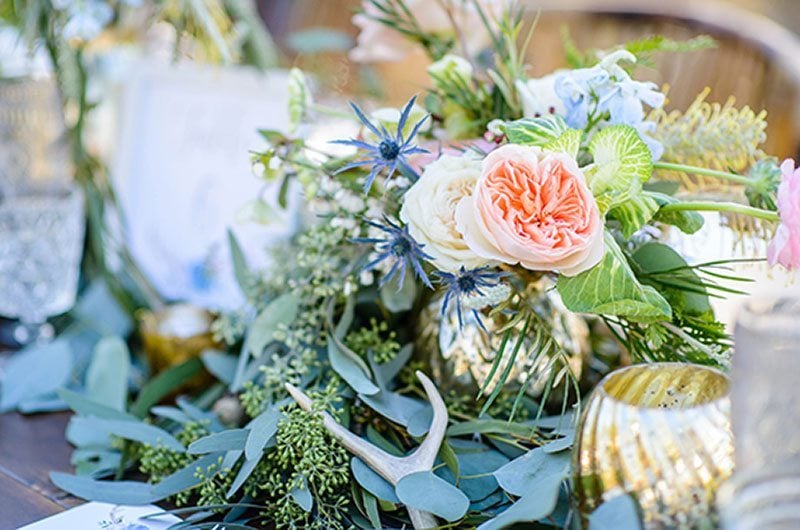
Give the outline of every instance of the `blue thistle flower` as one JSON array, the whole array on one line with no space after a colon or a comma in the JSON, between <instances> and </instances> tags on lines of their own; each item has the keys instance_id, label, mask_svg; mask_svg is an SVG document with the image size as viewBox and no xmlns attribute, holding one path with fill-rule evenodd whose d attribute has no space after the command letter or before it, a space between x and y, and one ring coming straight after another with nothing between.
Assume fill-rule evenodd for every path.
<instances>
[{"instance_id":1,"label":"blue thistle flower","mask_svg":"<svg viewBox=\"0 0 800 530\"><path fill-rule=\"evenodd\" d=\"M398 290L402 289L407 269L411 268L417 278L421 280L426 286L432 289L432 285L422 266L422 260L434 260L431 256L423 251L424 246L416 241L410 234L407 227L403 227L384 216L385 225L368 220L365 222L386 234L384 238L354 238L354 242L359 243L374 244L377 255L372 261L365 266L364 271L374 270L378 265L386 260L391 260L392 264L389 272L385 274L380 283L381 288L397 274L400 273Z\"/></svg>"},{"instance_id":2,"label":"blue thistle flower","mask_svg":"<svg viewBox=\"0 0 800 530\"><path fill-rule=\"evenodd\" d=\"M443 299L441 312L442 318L446 315L451 303L455 299L459 328L463 327L462 301L466 296L477 295L482 296L486 294L485 289L496 287L500 284L500 280L508 275L486 266L468 270L463 265L457 273L437 271L437 282L446 287L446 291ZM471 312L481 328L488 334L477 309L472 308Z\"/></svg>"},{"instance_id":3,"label":"blue thistle flower","mask_svg":"<svg viewBox=\"0 0 800 530\"><path fill-rule=\"evenodd\" d=\"M382 124L377 125L372 122L355 103L349 103L361 123L378 138L377 143L373 144L358 139L340 140L334 140L333 143L353 146L368 152L367 158L350 163L339 169L336 173L343 172L356 167L371 166L371 170L365 181L364 192L368 193L375 178L383 169L387 169L387 178L391 177L399 167L415 182L420 175L408 164L406 157L415 154L429 152L411 143L422 125L428 119L427 115L417 122L406 138L403 132L416 99L416 95L409 100L401 113L395 135L390 134Z\"/></svg>"}]
</instances>

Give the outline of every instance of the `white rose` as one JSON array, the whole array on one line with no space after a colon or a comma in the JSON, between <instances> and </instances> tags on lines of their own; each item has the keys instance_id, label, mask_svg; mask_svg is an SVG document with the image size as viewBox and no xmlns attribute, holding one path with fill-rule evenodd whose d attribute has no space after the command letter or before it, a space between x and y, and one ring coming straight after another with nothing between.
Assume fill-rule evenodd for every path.
<instances>
[{"instance_id":1,"label":"white rose","mask_svg":"<svg viewBox=\"0 0 800 530\"><path fill-rule=\"evenodd\" d=\"M563 116L567 111L562 101L556 93L555 88L555 83L556 79L561 72L557 71L543 77L526 81L520 80L516 80L516 87L519 94L523 107L523 116L529 118L534 118L554 114Z\"/></svg>"},{"instance_id":2,"label":"white rose","mask_svg":"<svg viewBox=\"0 0 800 530\"><path fill-rule=\"evenodd\" d=\"M467 245L456 227L455 216L456 207L461 199L472 194L477 180L481 173L481 161L469 154L458 156L443 155L438 160L427 165L419 180L406 192L400 214L400 219L407 224L411 237L424 246L422 250L434 258L433 263L438 269L449 272L456 272L463 266L468 269L486 265L490 261L475 254Z\"/></svg>"}]
</instances>

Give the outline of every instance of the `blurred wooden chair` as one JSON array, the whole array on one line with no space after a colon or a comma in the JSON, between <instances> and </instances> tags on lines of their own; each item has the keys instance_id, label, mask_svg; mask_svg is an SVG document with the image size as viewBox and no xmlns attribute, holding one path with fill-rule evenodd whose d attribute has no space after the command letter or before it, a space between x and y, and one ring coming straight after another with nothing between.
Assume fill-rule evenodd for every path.
<instances>
[{"instance_id":1,"label":"blurred wooden chair","mask_svg":"<svg viewBox=\"0 0 800 530\"><path fill-rule=\"evenodd\" d=\"M655 56L656 69L640 68L636 76L671 86L669 109L685 109L706 86L712 88L708 100L724 103L730 95L736 96L737 106L748 105L756 111L768 110L769 138L763 147L765 152L781 157L797 155L800 151L800 39L792 32L764 16L731 3L714 0L517 0L529 11L531 21L539 12L539 19L529 52L532 76L538 76L566 66L560 28L566 25L580 49L609 48L627 41L659 33L674 39L688 39L701 34L711 35L719 42L718 48L689 53L662 53ZM286 32L316 26L333 27L357 34L349 19L360 4L359 0L269 0L282 12L281 31ZM386 104L403 104L411 94L420 93L429 83L425 70L426 58L420 53L401 62L375 65L386 95ZM324 58L332 73L325 81L331 91L346 92L353 90L358 66L340 56ZM767 9L762 0L747 0L748 5Z\"/></svg>"}]
</instances>

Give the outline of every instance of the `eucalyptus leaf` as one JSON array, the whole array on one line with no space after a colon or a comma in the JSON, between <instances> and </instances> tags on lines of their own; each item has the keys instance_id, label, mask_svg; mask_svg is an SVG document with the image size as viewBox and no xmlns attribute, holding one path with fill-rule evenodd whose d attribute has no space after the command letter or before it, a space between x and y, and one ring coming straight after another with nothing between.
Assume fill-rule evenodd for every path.
<instances>
[{"instance_id":1,"label":"eucalyptus leaf","mask_svg":"<svg viewBox=\"0 0 800 530\"><path fill-rule=\"evenodd\" d=\"M394 487L358 458L354 457L351 461L351 469L356 480L364 489L379 499L396 504L400 504L400 500L396 495Z\"/></svg>"},{"instance_id":2,"label":"eucalyptus leaf","mask_svg":"<svg viewBox=\"0 0 800 530\"><path fill-rule=\"evenodd\" d=\"M71 409L78 414L89 416L96 416L100 418L121 420L128 421L138 421L137 417L97 402L72 390L62 388L57 392L61 399L64 400Z\"/></svg>"},{"instance_id":3,"label":"eucalyptus leaf","mask_svg":"<svg viewBox=\"0 0 800 530\"><path fill-rule=\"evenodd\" d=\"M130 408L130 412L138 417L143 418L151 407L155 405L162 399L178 388L201 371L203 367L202 362L197 358L192 358L181 364L174 366L159 374L148 382L141 390L136 400Z\"/></svg>"},{"instance_id":4,"label":"eucalyptus leaf","mask_svg":"<svg viewBox=\"0 0 800 530\"><path fill-rule=\"evenodd\" d=\"M456 455L459 465L460 472L459 479L459 488L472 502L484 499L498 489L498 483L492 473L508 463L509 459L499 452L482 446L480 450L466 451L460 451L456 448Z\"/></svg>"},{"instance_id":5,"label":"eucalyptus leaf","mask_svg":"<svg viewBox=\"0 0 800 530\"><path fill-rule=\"evenodd\" d=\"M400 350L394 358L384 363L378 363L374 362L374 357L370 357L370 364L378 386L383 389L389 388L391 382L408 362L413 354L413 344L405 344Z\"/></svg>"},{"instance_id":6,"label":"eucalyptus leaf","mask_svg":"<svg viewBox=\"0 0 800 530\"><path fill-rule=\"evenodd\" d=\"M167 419L183 425L192 421L194 421L191 418L178 408L169 406L156 406L151 409L150 413L155 416Z\"/></svg>"},{"instance_id":7,"label":"eucalyptus leaf","mask_svg":"<svg viewBox=\"0 0 800 530\"><path fill-rule=\"evenodd\" d=\"M214 350L207 350L202 352L201 358L206 370L216 377L220 381L228 385L232 383L235 376L236 368L238 359L234 356L230 355Z\"/></svg>"},{"instance_id":8,"label":"eucalyptus leaf","mask_svg":"<svg viewBox=\"0 0 800 530\"><path fill-rule=\"evenodd\" d=\"M249 328L246 340L246 350L256 357L260 356L267 345L275 340L275 335L281 328L290 325L296 318L300 302L298 295L294 293L287 293L270 302L268 306L262 310L252 323Z\"/></svg>"},{"instance_id":9,"label":"eucalyptus leaf","mask_svg":"<svg viewBox=\"0 0 800 530\"><path fill-rule=\"evenodd\" d=\"M158 501L162 498L153 493L151 485L145 483L132 481L100 481L84 476L79 476L58 472L50 472L50 479L59 488L77 497L88 500L113 504L128 505L143 505Z\"/></svg>"},{"instance_id":10,"label":"eucalyptus leaf","mask_svg":"<svg viewBox=\"0 0 800 530\"><path fill-rule=\"evenodd\" d=\"M386 390L383 390L373 395L367 395L359 394L359 398L365 402L368 406L386 418L403 426L408 426L410 420L415 416L421 413L425 409L431 407L427 403Z\"/></svg>"},{"instance_id":11,"label":"eucalyptus leaf","mask_svg":"<svg viewBox=\"0 0 800 530\"><path fill-rule=\"evenodd\" d=\"M433 410L430 405L426 404L408 419L406 429L409 435L416 438L424 436L429 430L433 420Z\"/></svg>"},{"instance_id":12,"label":"eucalyptus leaf","mask_svg":"<svg viewBox=\"0 0 800 530\"><path fill-rule=\"evenodd\" d=\"M558 488L560 488L560 481L555 492L532 489L496 517L485 522L478 527L477 530L501 530L509 528L518 523L527 523L547 517L556 507L558 499ZM616 530L623 530L624 527L620 527Z\"/></svg>"},{"instance_id":13,"label":"eucalyptus leaf","mask_svg":"<svg viewBox=\"0 0 800 530\"><path fill-rule=\"evenodd\" d=\"M234 481L226 494L226 498L231 498L241 487L253 472L260 461L260 458L257 458L249 460L245 459Z\"/></svg>"},{"instance_id":14,"label":"eucalyptus leaf","mask_svg":"<svg viewBox=\"0 0 800 530\"><path fill-rule=\"evenodd\" d=\"M210 434L199 439L190 444L186 451L190 454L203 454L215 452L224 452L234 450L240 450L244 448L248 435L250 431L246 429L230 429L219 432Z\"/></svg>"},{"instance_id":15,"label":"eucalyptus leaf","mask_svg":"<svg viewBox=\"0 0 800 530\"><path fill-rule=\"evenodd\" d=\"M397 496L402 503L409 507L428 512L440 517L450 522L458 521L466 514L469 508L469 498L459 489L430 471L423 471L410 474L402 478L398 483L395 489Z\"/></svg>"},{"instance_id":16,"label":"eucalyptus leaf","mask_svg":"<svg viewBox=\"0 0 800 530\"><path fill-rule=\"evenodd\" d=\"M254 419L248 424L249 434L244 448L246 459L251 460L260 457L269 440L276 434L279 422L283 415L277 405L269 408Z\"/></svg>"},{"instance_id":17,"label":"eucalyptus leaf","mask_svg":"<svg viewBox=\"0 0 800 530\"><path fill-rule=\"evenodd\" d=\"M138 421L136 422L118 420L94 418L85 418L99 429L104 430L113 435L124 439L136 441L150 445L155 447L161 445L167 448L181 453L185 451L184 446L169 433L155 426Z\"/></svg>"},{"instance_id":18,"label":"eucalyptus leaf","mask_svg":"<svg viewBox=\"0 0 800 530\"><path fill-rule=\"evenodd\" d=\"M75 447L84 448L106 449L111 447L110 433L109 430L97 424L94 418L85 417L76 415L71 417L66 427L65 436L66 440Z\"/></svg>"},{"instance_id":19,"label":"eucalyptus leaf","mask_svg":"<svg viewBox=\"0 0 800 530\"><path fill-rule=\"evenodd\" d=\"M206 455L201 457L168 476L152 487L153 494L160 498L165 498L186 490L193 488L202 483L203 478L198 476L197 470L200 469L204 471L212 465L217 463L222 453L219 452Z\"/></svg>"},{"instance_id":20,"label":"eucalyptus leaf","mask_svg":"<svg viewBox=\"0 0 800 530\"><path fill-rule=\"evenodd\" d=\"M7 411L17 406L20 402L41 396L51 394L66 384L69 379L73 365L71 353L67 343L59 338L47 344L31 346L21 351L10 358L4 368L0 390L0 411Z\"/></svg>"},{"instance_id":21,"label":"eucalyptus leaf","mask_svg":"<svg viewBox=\"0 0 800 530\"><path fill-rule=\"evenodd\" d=\"M291 490L290 494L296 503L306 512L310 512L313 506L313 499L305 478L303 476L302 485L296 487Z\"/></svg>"},{"instance_id":22,"label":"eucalyptus leaf","mask_svg":"<svg viewBox=\"0 0 800 530\"><path fill-rule=\"evenodd\" d=\"M344 345L344 343L333 334L328 334L328 356L333 370L340 376L358 393L369 396L377 394L380 390L372 381L367 367L357 354Z\"/></svg>"},{"instance_id":23,"label":"eucalyptus leaf","mask_svg":"<svg viewBox=\"0 0 800 530\"><path fill-rule=\"evenodd\" d=\"M119 303L109 289L105 281L95 280L84 291L72 310L71 315L92 329L97 330L101 335L126 337L133 329L133 321L129 313Z\"/></svg>"},{"instance_id":24,"label":"eucalyptus leaf","mask_svg":"<svg viewBox=\"0 0 800 530\"><path fill-rule=\"evenodd\" d=\"M246 258L234 233L229 229L227 232L227 236L234 273L235 278L242 292L246 294L250 287L249 282L250 274Z\"/></svg>"},{"instance_id":25,"label":"eucalyptus leaf","mask_svg":"<svg viewBox=\"0 0 800 530\"><path fill-rule=\"evenodd\" d=\"M115 450L99 448L77 448L73 452L70 458L70 462L75 468L76 474L81 475L88 475L97 478L111 474L118 468L121 460L121 455L119 451Z\"/></svg>"},{"instance_id":26,"label":"eucalyptus leaf","mask_svg":"<svg viewBox=\"0 0 800 530\"><path fill-rule=\"evenodd\" d=\"M642 526L636 503L631 496L623 494L606 501L602 504L593 512L589 515L589 530L641 530Z\"/></svg>"},{"instance_id":27,"label":"eucalyptus leaf","mask_svg":"<svg viewBox=\"0 0 800 530\"><path fill-rule=\"evenodd\" d=\"M403 279L400 275L395 275L391 280L381 287L379 292L381 301L388 310L393 313L408 311L412 309L417 296L418 288L412 272L409 269ZM398 285L402 278L402 286Z\"/></svg>"},{"instance_id":28,"label":"eucalyptus leaf","mask_svg":"<svg viewBox=\"0 0 800 530\"><path fill-rule=\"evenodd\" d=\"M95 347L93 357L86 374L86 388L87 396L92 400L120 411L125 411L128 391L128 380L130 373L130 354L127 346L123 340L116 336L109 336L100 340Z\"/></svg>"},{"instance_id":29,"label":"eucalyptus leaf","mask_svg":"<svg viewBox=\"0 0 800 530\"><path fill-rule=\"evenodd\" d=\"M667 300L652 287L640 283L629 265L625 256L612 236L606 232L605 240L606 250L604 258L599 264L575 276L560 275L557 284L558 291L566 307L573 312L623 316L633 321L652 322L670 320L672 315L671 307Z\"/></svg>"},{"instance_id":30,"label":"eucalyptus leaf","mask_svg":"<svg viewBox=\"0 0 800 530\"><path fill-rule=\"evenodd\" d=\"M381 529L382 527L380 520L380 516L378 508L378 503L375 497L366 491L362 491L362 501L363 503L373 529Z\"/></svg>"},{"instance_id":31,"label":"eucalyptus leaf","mask_svg":"<svg viewBox=\"0 0 800 530\"><path fill-rule=\"evenodd\" d=\"M568 476L570 467L570 456L568 452L547 453L542 447L538 447L502 466L493 473L499 484L506 492L516 496L522 496L531 491L540 491L543 495L551 492L555 498L562 481Z\"/></svg>"},{"instance_id":32,"label":"eucalyptus leaf","mask_svg":"<svg viewBox=\"0 0 800 530\"><path fill-rule=\"evenodd\" d=\"M542 447L543 451L547 453L557 453L569 449L573 446L574 442L575 435L574 431L569 433L562 437L548 443Z\"/></svg>"}]
</instances>

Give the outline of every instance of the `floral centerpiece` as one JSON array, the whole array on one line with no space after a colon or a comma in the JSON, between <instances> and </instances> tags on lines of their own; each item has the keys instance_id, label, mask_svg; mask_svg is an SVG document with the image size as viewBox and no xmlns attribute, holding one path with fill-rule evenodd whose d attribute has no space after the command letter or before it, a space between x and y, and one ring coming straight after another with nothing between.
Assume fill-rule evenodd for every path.
<instances>
[{"instance_id":1,"label":"floral centerpiece","mask_svg":"<svg viewBox=\"0 0 800 530\"><path fill-rule=\"evenodd\" d=\"M254 167L265 180L282 180L282 199L297 185L308 200L308 222L290 247L272 249L280 265L266 271L249 270L236 241L231 239L238 279L249 301L240 311L220 316L213 329L228 351L205 351L202 364L220 381L194 399L179 398L175 407L156 403L200 367L191 361L167 371L145 387L127 410L116 410L67 390L60 395L78 412L68 431L80 475L53 474L54 483L79 496L112 502L141 503L170 499L192 528L255 528L266 522L278 528L505 528L520 522L568 528L580 519L570 506L570 451L583 397L604 373L621 364L667 360L726 367L732 350L729 337L708 300L731 290L717 281L731 278L721 262L689 264L659 237L666 229L691 234L703 227L703 210L735 212L778 227L769 260L791 268L798 264L796 173L790 161L780 168L757 150L764 137L764 116L745 111L726 115L725 130L744 140L738 145L755 163L741 174L687 165L690 129L678 127L683 114L665 116L665 95L655 84L635 79L635 64L661 48L687 51L711 44L707 37L680 44L657 37L590 56L571 51L577 66L535 80L526 77L524 55L530 37L521 13L492 1L427 3L398 0L368 0L357 20L363 30L355 56L361 59L399 37L429 52L432 90L399 108L368 112L352 104L359 132L323 148L306 142L301 132L314 122L309 90L300 71L292 72L292 134L262 130L268 146L254 157ZM679 185L700 175L742 187L750 204L697 201ZM147 482L111 482L98 479L135 467L147 476ZM699 131L716 136L722 124L707 123ZM466 375L467 385L451 381L457 370Z\"/></svg>"}]
</instances>

